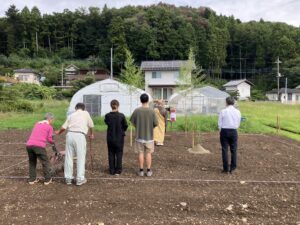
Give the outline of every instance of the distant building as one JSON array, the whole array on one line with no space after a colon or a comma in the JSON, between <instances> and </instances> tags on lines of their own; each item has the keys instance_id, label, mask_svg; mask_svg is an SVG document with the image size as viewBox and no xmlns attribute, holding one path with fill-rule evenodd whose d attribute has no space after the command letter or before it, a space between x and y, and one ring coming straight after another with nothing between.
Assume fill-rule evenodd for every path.
<instances>
[{"instance_id":1,"label":"distant building","mask_svg":"<svg viewBox=\"0 0 300 225\"><path fill-rule=\"evenodd\" d=\"M36 84L40 85L40 77L42 77L38 73L31 69L16 69L18 70L14 70L14 78L18 80L19 82L23 83L27 83Z\"/></svg>"},{"instance_id":2,"label":"distant building","mask_svg":"<svg viewBox=\"0 0 300 225\"><path fill-rule=\"evenodd\" d=\"M20 82L16 79L9 77L5 76L1 76L0 74L0 85L5 86L9 86L15 84Z\"/></svg>"},{"instance_id":3,"label":"distant building","mask_svg":"<svg viewBox=\"0 0 300 225\"><path fill-rule=\"evenodd\" d=\"M143 61L141 64L141 69L145 74L145 91L151 95L152 95L153 99L161 99L168 100L172 94L176 92L175 89L178 85L179 81L179 76L180 68L185 65L189 61L185 60L175 60L173 61ZM192 81L190 79L189 83Z\"/></svg>"},{"instance_id":4,"label":"distant building","mask_svg":"<svg viewBox=\"0 0 300 225\"><path fill-rule=\"evenodd\" d=\"M230 81L224 85L222 86L224 87L226 92L230 93L231 92L238 92L239 100L245 100L250 98L251 96L251 86L253 86L253 84L249 81L245 79L240 79L242 80L234 80Z\"/></svg>"},{"instance_id":5,"label":"distant building","mask_svg":"<svg viewBox=\"0 0 300 225\"><path fill-rule=\"evenodd\" d=\"M64 73L65 71L65 83L66 85L70 85L71 82L75 80L83 79L89 74L91 74L95 76L95 80L98 81L104 80L108 78L110 78L110 74L108 70L99 68L92 68L84 69L80 69L76 66L72 64L65 68Z\"/></svg>"},{"instance_id":6,"label":"distant building","mask_svg":"<svg viewBox=\"0 0 300 225\"><path fill-rule=\"evenodd\" d=\"M279 91L279 98L282 103L300 103L300 85L294 89L286 88L288 89L282 88ZM267 92L266 95L269 101L278 101L278 90L276 89L272 89L272 90Z\"/></svg>"}]
</instances>

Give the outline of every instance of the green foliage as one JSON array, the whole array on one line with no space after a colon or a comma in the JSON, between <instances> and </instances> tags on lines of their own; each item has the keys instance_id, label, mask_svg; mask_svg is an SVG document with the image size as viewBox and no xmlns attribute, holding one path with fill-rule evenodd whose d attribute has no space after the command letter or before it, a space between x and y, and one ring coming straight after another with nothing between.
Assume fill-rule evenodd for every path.
<instances>
[{"instance_id":1,"label":"green foliage","mask_svg":"<svg viewBox=\"0 0 300 225\"><path fill-rule=\"evenodd\" d=\"M264 92L260 90L252 89L251 92L251 100L255 100L253 101L257 100L262 101L267 100L267 98Z\"/></svg>"},{"instance_id":2,"label":"green foliage","mask_svg":"<svg viewBox=\"0 0 300 225\"><path fill-rule=\"evenodd\" d=\"M135 65L133 57L130 51L126 49L125 51L126 53L126 60L124 65L124 69L121 70L121 81L135 88L139 88L143 89L144 87L144 78L140 69ZM135 90L131 90L129 91L133 91Z\"/></svg>"},{"instance_id":3,"label":"green foliage","mask_svg":"<svg viewBox=\"0 0 300 225\"><path fill-rule=\"evenodd\" d=\"M95 82L95 78L92 74L88 75L83 79L72 81L71 84L72 87L70 91L65 91L64 94L66 97L70 97L72 96L78 91L86 86L87 86Z\"/></svg>"}]
</instances>

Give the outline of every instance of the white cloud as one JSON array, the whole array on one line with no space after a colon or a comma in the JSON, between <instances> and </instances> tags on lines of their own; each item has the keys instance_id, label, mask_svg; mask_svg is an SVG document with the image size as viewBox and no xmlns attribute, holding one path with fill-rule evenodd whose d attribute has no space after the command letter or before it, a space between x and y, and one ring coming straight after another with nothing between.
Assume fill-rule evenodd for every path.
<instances>
[{"instance_id":1,"label":"white cloud","mask_svg":"<svg viewBox=\"0 0 300 225\"><path fill-rule=\"evenodd\" d=\"M88 0L34 0L6 0L2 5L0 11L0 16L3 16L10 5L15 4L18 9L22 9L26 4L30 9L34 6L38 6L42 13L60 12L64 9L74 10L80 7L85 7L87 8L91 6L103 7L105 3L109 7L114 7L119 8L128 5L145 5L156 4L162 1L163 2L180 6L186 6L186 5L194 7L206 6L211 8L219 14L228 15L228 16L232 15L237 18L243 21L258 20L262 18L267 21L275 21L284 22L296 26L300 25L300 0L133 0Z\"/></svg>"}]
</instances>

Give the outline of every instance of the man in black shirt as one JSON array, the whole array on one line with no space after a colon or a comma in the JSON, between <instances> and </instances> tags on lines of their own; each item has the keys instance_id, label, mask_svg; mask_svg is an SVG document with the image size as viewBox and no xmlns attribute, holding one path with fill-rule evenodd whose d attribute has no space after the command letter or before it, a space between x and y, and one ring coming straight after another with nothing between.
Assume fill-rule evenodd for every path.
<instances>
[{"instance_id":1,"label":"man in black shirt","mask_svg":"<svg viewBox=\"0 0 300 225\"><path fill-rule=\"evenodd\" d=\"M125 133L128 127L127 122L125 117L123 113L118 112L119 104L120 103L116 100L112 100L110 104L111 104L112 111L109 113L105 115L105 120L104 120L108 127L107 132L108 157L109 161L109 171L111 175L120 175L122 171L122 159L123 153L124 139Z\"/></svg>"}]
</instances>

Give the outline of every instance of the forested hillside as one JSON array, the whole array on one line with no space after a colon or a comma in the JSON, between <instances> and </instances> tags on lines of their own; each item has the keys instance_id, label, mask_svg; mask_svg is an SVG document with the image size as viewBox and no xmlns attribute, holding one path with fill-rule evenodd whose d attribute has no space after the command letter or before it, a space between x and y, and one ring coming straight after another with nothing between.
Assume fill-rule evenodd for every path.
<instances>
[{"instance_id":1,"label":"forested hillside","mask_svg":"<svg viewBox=\"0 0 300 225\"><path fill-rule=\"evenodd\" d=\"M300 84L300 28L281 23L274 23L261 21L244 23L232 17L220 16L210 9L203 8L178 7L162 4L144 7L140 6L134 7L130 6L118 9L105 7L101 9L95 7L87 9L80 8L73 12L66 9L62 12L42 15L37 7L18 9L12 5L6 12L6 16L0 19L0 73L8 73L18 67L30 67L39 70L52 79L48 84L55 83L59 76L61 65L71 62L80 64L84 66L95 66L109 68L110 62L110 47L114 47L114 69L118 75L123 66L125 59L125 50L129 48L138 64L144 60L162 60L187 59L190 46L194 50L197 64L203 67L208 77L212 79L228 79L246 78L254 82L256 89L267 90L276 86L275 61L278 55L282 63L282 74L288 77L290 87L294 87Z\"/></svg>"}]
</instances>

